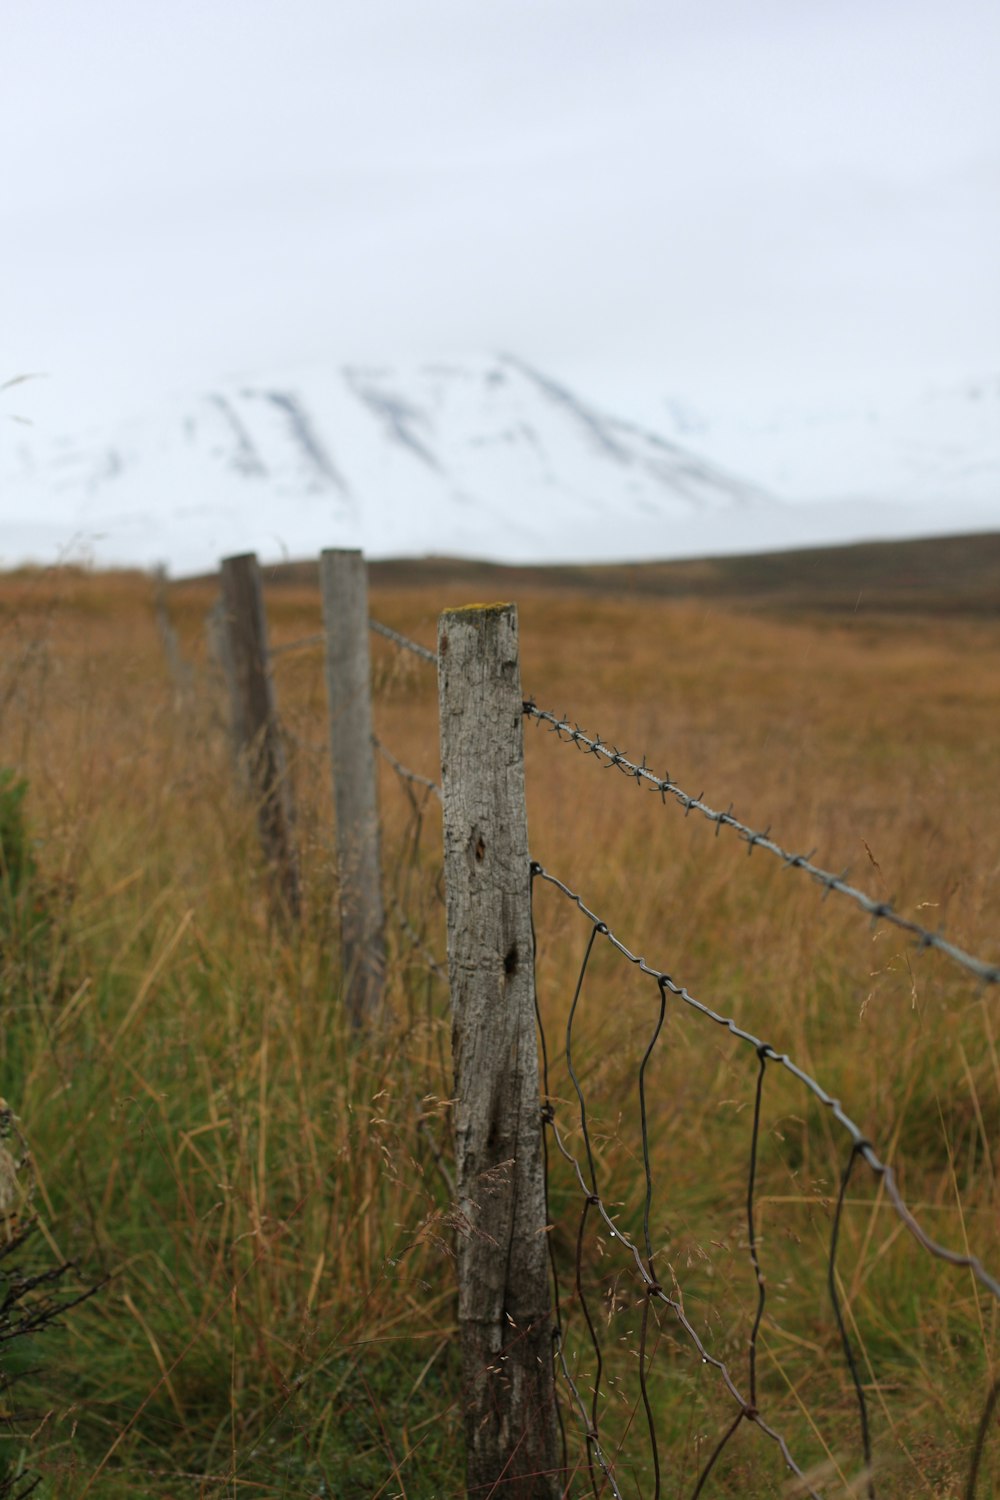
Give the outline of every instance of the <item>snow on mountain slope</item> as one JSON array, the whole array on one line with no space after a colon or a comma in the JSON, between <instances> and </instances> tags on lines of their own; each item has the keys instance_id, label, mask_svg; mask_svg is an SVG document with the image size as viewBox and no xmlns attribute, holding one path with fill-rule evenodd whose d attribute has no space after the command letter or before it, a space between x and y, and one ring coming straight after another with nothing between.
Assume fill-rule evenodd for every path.
<instances>
[{"instance_id":1,"label":"snow on mountain slope","mask_svg":"<svg viewBox=\"0 0 1000 1500\"><path fill-rule=\"evenodd\" d=\"M88 556L99 563L166 564L176 573L210 570L227 553L254 549L264 560L315 555L324 546L361 546L371 556L450 554L520 562L616 560L721 554L873 538L995 528L1000 522L996 481L1000 455L981 432L947 439L948 426L927 417L912 448L912 472L896 466L881 485L856 438L818 427L766 434L771 453L789 462L802 445L829 440L840 459L812 503L784 503L753 483L732 477L724 460L754 447L726 441L724 428L683 420L688 438L714 455L711 461L641 426L611 416L512 355L409 367L351 366L278 373L265 380L229 380L193 397L175 398L125 425L72 440L43 440L35 430L5 426L0 454L0 565ZM980 393L984 423L1000 409L999 384ZM796 494L796 474L785 472L787 494Z\"/></svg>"},{"instance_id":2,"label":"snow on mountain slope","mask_svg":"<svg viewBox=\"0 0 1000 1500\"><path fill-rule=\"evenodd\" d=\"M180 400L108 433L43 445L22 430L0 459L4 562L28 556L49 558L58 546L88 551L100 561L147 563L164 559L177 571L212 567L221 553L253 548L263 556L308 555L328 545L361 545L371 556L443 552L522 560L624 557L665 549L673 527L752 514L770 505L768 497L661 437L606 415L534 369L510 356L409 369L351 366L245 383L229 382L191 400Z\"/></svg>"},{"instance_id":3,"label":"snow on mountain slope","mask_svg":"<svg viewBox=\"0 0 1000 1500\"><path fill-rule=\"evenodd\" d=\"M683 403L670 399L663 408L665 429L683 442L692 442L717 462L732 465L782 493L803 501L849 497L972 513L992 507L993 525L1000 524L1000 376L994 375L891 400L845 401L804 409L787 408L764 418L697 416Z\"/></svg>"}]
</instances>

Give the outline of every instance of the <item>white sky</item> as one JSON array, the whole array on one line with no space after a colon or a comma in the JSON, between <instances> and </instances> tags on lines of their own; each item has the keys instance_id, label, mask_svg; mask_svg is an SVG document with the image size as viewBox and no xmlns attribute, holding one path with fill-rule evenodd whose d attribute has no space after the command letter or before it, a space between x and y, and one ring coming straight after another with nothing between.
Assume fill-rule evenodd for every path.
<instances>
[{"instance_id":1,"label":"white sky","mask_svg":"<svg viewBox=\"0 0 1000 1500\"><path fill-rule=\"evenodd\" d=\"M406 358L511 349L624 414L648 417L669 392L712 410L959 379L1000 368L1000 7L992 0L375 0L35 0L5 7L0 48L0 380L30 369L48 378L17 390L16 407L42 424L76 427L128 411L167 388L205 385L221 374L300 362Z\"/></svg>"}]
</instances>

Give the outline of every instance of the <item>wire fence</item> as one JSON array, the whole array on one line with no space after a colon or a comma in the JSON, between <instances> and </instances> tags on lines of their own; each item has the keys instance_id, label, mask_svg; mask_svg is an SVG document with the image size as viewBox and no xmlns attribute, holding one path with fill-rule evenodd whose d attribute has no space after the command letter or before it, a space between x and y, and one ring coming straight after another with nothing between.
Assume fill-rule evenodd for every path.
<instances>
[{"instance_id":1,"label":"wire fence","mask_svg":"<svg viewBox=\"0 0 1000 1500\"><path fill-rule=\"evenodd\" d=\"M609 1239L642 1290L636 1371L654 1500L667 1492L652 1375L659 1342L657 1309L664 1310L700 1363L714 1371L732 1408L686 1493L698 1500L742 1427L753 1428L772 1446L799 1493L819 1499L829 1491L786 1424L771 1415L761 1373L760 1346L768 1299L767 1258L760 1229L761 1128L768 1080L780 1070L836 1125L844 1146L822 1265L825 1294L851 1402L860 1474L855 1492L876 1500L879 1478L872 1408L872 1381L865 1378L857 1328L846 1305L838 1264L849 1187L862 1167L912 1242L935 1261L967 1273L1000 1309L1000 1280L968 1246L956 1250L931 1233L902 1192L894 1169L830 1090L790 1056L694 995L667 970L645 961L566 883L534 860L529 867L533 914L541 888L557 893L589 926L565 1024L565 1061L576 1102L569 1127L557 1111L545 1009L536 999L542 1075L546 1192L557 1160L567 1169L581 1200L576 1215L572 1291L567 1295L555 1235L549 1235L555 1310L554 1352L569 1407L579 1423L591 1492L625 1498L619 1442L606 1436L607 1360L586 1257L596 1228ZM726 1034L756 1059L746 1157L744 1204L747 1261L755 1297L741 1367L715 1350L685 1306L685 1295L664 1249L656 1249L652 1215L659 1188L650 1141L650 1069L677 1008ZM632 968L652 990L647 1037L631 1085L638 1110L643 1194L640 1233L624 1229L595 1141L582 1071L576 1065L584 990L593 982L594 956L600 947ZM848 870L836 873L815 862L815 850L800 855L736 816L731 804L723 811L613 744L526 698L522 713L602 766L622 774L720 829L732 829L751 855L758 847L871 918L899 930L921 950L934 950L988 988L1000 984L1000 965L981 959L851 883ZM429 809L443 800L440 783L402 762L378 735L372 747L394 774L409 810L386 899L402 947L435 983L447 984L447 965L437 952L444 901L442 865L424 844ZM976 1496L987 1443L1000 1400L1000 1379L988 1374L981 1412L969 1449L962 1494L969 1500ZM428 664L437 664L437 653L373 618L370 631ZM580 1330L593 1368L583 1373L569 1351ZM273 649L274 657L313 647L325 638L317 634ZM450 1192L455 1184L432 1134L428 1146Z\"/></svg>"},{"instance_id":2,"label":"wire fence","mask_svg":"<svg viewBox=\"0 0 1000 1500\"><path fill-rule=\"evenodd\" d=\"M835 1097L797 1062L700 1000L667 973L630 949L576 891L534 861L531 868L533 898L539 882L557 891L584 916L591 927L569 1009L564 1055L577 1102L583 1161L573 1153L558 1122L549 1083L549 1049L541 1007L538 1016L544 1087L543 1121L557 1149L571 1169L583 1198L577 1229L574 1291L592 1351L594 1368L589 1406L566 1360L557 1259L552 1257L557 1313L557 1359L586 1443L594 1496L605 1487L617 1498L622 1494L600 1427L603 1358L596 1314L588 1302L582 1255L591 1211L630 1259L644 1289L638 1359L640 1398L646 1421L655 1500L661 1496L662 1482L655 1421L648 1384L650 1304L657 1301L667 1306L703 1363L715 1368L737 1411L717 1440L690 1493L695 1500L741 1425L749 1423L776 1444L787 1467L806 1495L821 1495L781 1434L763 1418L758 1387L758 1340L765 1311L766 1289L755 1216L762 1099L768 1065L783 1069L834 1119L847 1138L847 1159L842 1168L826 1256L827 1293L855 1403L865 1496L877 1496L869 1403L838 1284L837 1255L848 1186L859 1163L868 1168L903 1227L924 1251L946 1264L965 1270L1000 1305L1000 1283L975 1254L950 1248L930 1234L903 1198L894 1171ZM654 1189L646 1089L647 1070L668 1018L668 998L678 1002L754 1051L758 1062L746 1176L747 1250L757 1295L746 1353L746 1383L742 1391L729 1368L707 1348L686 1314L679 1286L668 1292L658 1275L650 1225ZM600 1184L584 1091L573 1058L574 1028L591 959L599 940L651 981L657 992L651 1011L652 1032L638 1067L637 1086L645 1192L641 1246L627 1235L608 1208L611 1187ZM847 872L839 876L813 863L813 855L792 854L766 832L756 831L733 814L732 805L722 813L650 768L572 722L524 701L524 715L548 726L557 738L655 791L714 823L717 831L728 826L752 849L759 847L805 873L824 888L849 899L875 921L885 921L906 933L922 949L935 949L987 986L1000 982L1000 968L969 953L848 883ZM1000 1378L991 1379L971 1449L963 1494L971 1500L976 1491L986 1440L1000 1394Z\"/></svg>"},{"instance_id":3,"label":"wire fence","mask_svg":"<svg viewBox=\"0 0 1000 1500\"><path fill-rule=\"evenodd\" d=\"M406 766L396 758L388 748L376 736L375 747L384 760L392 767L401 781L409 786L421 788L429 792L440 801L441 797L441 789L439 784Z\"/></svg>"},{"instance_id":4,"label":"wire fence","mask_svg":"<svg viewBox=\"0 0 1000 1500\"><path fill-rule=\"evenodd\" d=\"M405 844L407 858L395 869L395 887L390 895L389 905L402 938L436 978L447 982L447 965L432 948L428 935L431 921L428 905L424 905L415 924L406 914L412 904L414 875L423 868L422 840L429 798L441 802L441 788L439 783L406 765L376 736L374 747L383 760L392 768L409 802L410 822ZM368 623L371 630L397 647L436 667L438 654L370 616ZM430 905L440 912L444 909L443 872L438 862L429 882Z\"/></svg>"},{"instance_id":5,"label":"wire fence","mask_svg":"<svg viewBox=\"0 0 1000 1500\"><path fill-rule=\"evenodd\" d=\"M274 658L296 653L303 650L314 648L323 644L326 639L322 632L314 633L291 642L287 642L270 648L269 655Z\"/></svg>"},{"instance_id":6,"label":"wire fence","mask_svg":"<svg viewBox=\"0 0 1000 1500\"><path fill-rule=\"evenodd\" d=\"M976 1256L947 1248L929 1234L904 1201L894 1173L835 1097L793 1060L690 994L685 987L632 951L584 901L581 896L539 864L531 864L532 888L540 881L560 892L591 925L568 1016L565 1044L566 1063L577 1098L584 1162L574 1155L558 1123L549 1083L549 1048L540 1006L538 1012L544 1091L543 1120L559 1152L572 1169L584 1200L578 1226L574 1290L594 1353L595 1372L589 1409L564 1357L561 1320L558 1327L557 1354L591 1457L591 1480L597 1495L594 1467L599 1468L614 1496L622 1495L600 1438L602 1352L595 1317L588 1303L582 1268L582 1252L589 1213L594 1209L611 1237L630 1256L644 1289L639 1355L639 1384L647 1421L655 1497L661 1496L661 1476L655 1423L647 1384L649 1307L653 1299L667 1306L704 1363L716 1369L738 1410L712 1451L691 1492L692 1500L701 1494L711 1472L742 1423L750 1423L777 1445L788 1468L810 1496L820 1497L783 1435L764 1419L758 1391L757 1345L767 1297L755 1219L755 1195L764 1083L768 1063L786 1070L833 1116L849 1140L848 1157L841 1176L829 1242L826 1278L829 1298L856 1403L867 1496L876 1497L869 1406L838 1289L837 1250L847 1190L855 1167L861 1160L879 1181L898 1218L923 1250L951 1265L967 1269L1000 1302L1000 1285ZM686 1314L680 1289L666 1290L658 1275L650 1225L654 1188L645 1074L668 1018L669 995L753 1050L758 1060L746 1182L747 1251L758 1296L747 1348L746 1392L741 1390L728 1366L709 1351ZM631 1240L608 1208L608 1189L601 1190L588 1121L586 1097L573 1059L573 1032L592 955L599 938L653 982L658 995L652 1007L652 1033L639 1065L637 1081L645 1188L642 1247ZM990 1385L972 1453L965 1494L973 1496L989 1420L997 1400L1000 1381ZM558 1267L553 1256L557 1311L560 1306Z\"/></svg>"},{"instance_id":7,"label":"wire fence","mask_svg":"<svg viewBox=\"0 0 1000 1500\"><path fill-rule=\"evenodd\" d=\"M436 666L437 660L436 653L374 618L370 618L368 622L370 630L423 660ZM326 638L324 632L316 632L289 642L285 642L270 649L270 657L278 657L313 648L323 644Z\"/></svg>"},{"instance_id":8,"label":"wire fence","mask_svg":"<svg viewBox=\"0 0 1000 1500\"><path fill-rule=\"evenodd\" d=\"M440 862L427 878L428 857L423 842L429 799L441 801L440 783L404 764L376 733L372 748L393 771L406 799L407 816L396 856L392 860L392 886L388 893L388 906L404 947L439 980L447 978L445 962L435 953L429 935L433 908L442 911L444 902ZM436 665L437 654L377 619L368 618L370 631L419 659ZM299 753L311 757L316 763L329 757L329 745L301 735L285 722L282 731ZM288 657L324 644L326 635L320 631L269 648L270 659ZM428 893L413 911L417 890Z\"/></svg>"}]
</instances>

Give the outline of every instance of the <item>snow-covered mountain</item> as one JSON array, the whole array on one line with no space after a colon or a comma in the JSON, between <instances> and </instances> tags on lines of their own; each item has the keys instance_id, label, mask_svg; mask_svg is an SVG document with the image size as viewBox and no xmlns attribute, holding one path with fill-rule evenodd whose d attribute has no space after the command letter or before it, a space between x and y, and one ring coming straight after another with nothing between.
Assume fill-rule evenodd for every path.
<instances>
[{"instance_id":1,"label":"snow-covered mountain","mask_svg":"<svg viewBox=\"0 0 1000 1500\"><path fill-rule=\"evenodd\" d=\"M255 549L263 559L314 556L323 546L361 546L371 557L447 553L506 561L617 560L747 551L868 536L917 534L996 524L976 514L963 519L936 501L926 512L874 506L864 494L849 504L791 505L655 432L608 414L512 355L410 367L352 366L276 373L266 379L229 380L189 397L177 397L127 424L74 439L46 439L36 430L6 426L0 456L0 564L88 556L100 563L168 564L175 574L210 569L226 553Z\"/></svg>"},{"instance_id":2,"label":"snow-covered mountain","mask_svg":"<svg viewBox=\"0 0 1000 1500\"><path fill-rule=\"evenodd\" d=\"M372 556L449 553L522 560L638 555L666 546L672 525L751 512L768 502L763 492L703 462L683 447L600 412L557 383L510 356L412 368L348 366L245 382L229 381L190 399L182 398L115 430L40 446L21 428L0 471L6 561L71 544L90 550L100 561L168 562L175 572L210 567L226 552L253 548L266 557L310 555L325 545L360 545Z\"/></svg>"},{"instance_id":3,"label":"snow-covered mountain","mask_svg":"<svg viewBox=\"0 0 1000 1500\"><path fill-rule=\"evenodd\" d=\"M662 425L669 436L694 445L713 460L731 466L797 501L859 499L963 513L992 509L993 525L1000 525L1000 374L890 398L831 401L804 407L788 406L763 416L702 414L680 399L670 399L661 407Z\"/></svg>"}]
</instances>

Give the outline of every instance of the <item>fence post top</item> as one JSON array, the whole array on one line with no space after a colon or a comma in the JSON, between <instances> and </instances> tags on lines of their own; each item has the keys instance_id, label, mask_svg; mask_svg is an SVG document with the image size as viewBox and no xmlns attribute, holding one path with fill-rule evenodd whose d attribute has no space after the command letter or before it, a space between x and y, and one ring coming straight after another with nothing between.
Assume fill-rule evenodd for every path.
<instances>
[{"instance_id":1,"label":"fence post top","mask_svg":"<svg viewBox=\"0 0 1000 1500\"><path fill-rule=\"evenodd\" d=\"M516 619L517 611L516 603L501 601L489 603L474 603L443 611L440 617L442 624L447 621L467 621L471 623L487 623L488 617L500 617L507 613Z\"/></svg>"},{"instance_id":2,"label":"fence post top","mask_svg":"<svg viewBox=\"0 0 1000 1500\"><path fill-rule=\"evenodd\" d=\"M321 552L321 557L355 557L360 558L363 554L361 548L348 548L340 547L338 548L324 548Z\"/></svg>"},{"instance_id":3,"label":"fence post top","mask_svg":"<svg viewBox=\"0 0 1000 1500\"><path fill-rule=\"evenodd\" d=\"M255 552L243 552L245 553L236 554L225 557L221 560L223 565L252 561L256 562L257 557Z\"/></svg>"}]
</instances>

